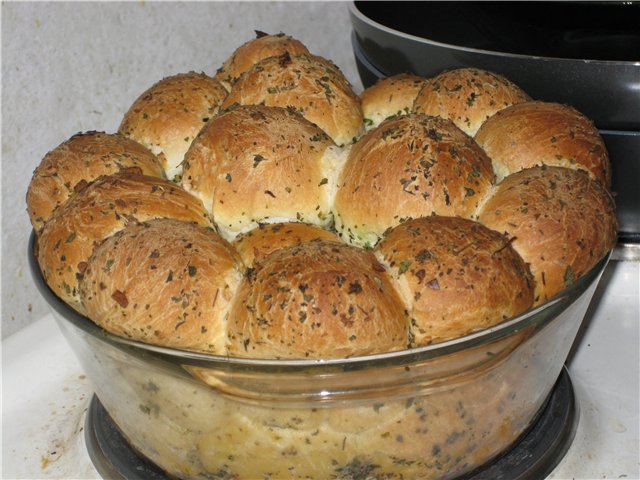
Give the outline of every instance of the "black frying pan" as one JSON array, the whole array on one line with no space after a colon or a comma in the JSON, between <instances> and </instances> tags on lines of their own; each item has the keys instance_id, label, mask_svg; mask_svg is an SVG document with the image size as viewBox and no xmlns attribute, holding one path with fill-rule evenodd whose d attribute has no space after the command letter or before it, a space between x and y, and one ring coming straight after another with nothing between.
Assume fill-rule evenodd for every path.
<instances>
[{"instance_id":1,"label":"black frying pan","mask_svg":"<svg viewBox=\"0 0 640 480\"><path fill-rule=\"evenodd\" d=\"M528 2L384 2L353 2L350 11L355 38L354 42L360 53L383 77L407 71L428 77L449 69L466 66L474 66L503 74L530 94L533 98L570 104L593 120L599 129L640 131L640 2L578 2L556 1Z\"/></svg>"}]
</instances>

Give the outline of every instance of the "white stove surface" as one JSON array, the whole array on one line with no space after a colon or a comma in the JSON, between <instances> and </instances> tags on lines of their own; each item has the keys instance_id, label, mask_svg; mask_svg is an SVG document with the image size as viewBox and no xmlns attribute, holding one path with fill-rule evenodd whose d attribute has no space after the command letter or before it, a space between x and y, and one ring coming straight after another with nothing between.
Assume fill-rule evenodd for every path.
<instances>
[{"instance_id":1,"label":"white stove surface","mask_svg":"<svg viewBox=\"0 0 640 480\"><path fill-rule=\"evenodd\" d=\"M580 408L580 419L575 439L565 457L548 478L553 479L608 479L615 478L640 479L639 411L640 407L640 263L611 261L605 272L567 363ZM93 393L91 386L51 316L49 315L2 341L2 457L0 479L100 479L90 460L84 442L84 417Z\"/></svg>"}]
</instances>

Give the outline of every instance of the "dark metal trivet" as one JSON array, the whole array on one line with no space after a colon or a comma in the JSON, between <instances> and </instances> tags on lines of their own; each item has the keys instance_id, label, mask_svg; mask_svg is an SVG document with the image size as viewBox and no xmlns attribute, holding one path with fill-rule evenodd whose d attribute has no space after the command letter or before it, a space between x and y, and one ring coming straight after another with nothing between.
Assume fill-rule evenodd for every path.
<instances>
[{"instance_id":1,"label":"dark metal trivet","mask_svg":"<svg viewBox=\"0 0 640 480\"><path fill-rule=\"evenodd\" d=\"M546 478L558 464L565 455L575 436L579 417L579 412L571 381L567 370L564 368L555 386L537 420L529 430L516 442L512 448L495 460L484 465L469 474L463 476L461 480L535 480Z\"/></svg>"},{"instance_id":2,"label":"dark metal trivet","mask_svg":"<svg viewBox=\"0 0 640 480\"><path fill-rule=\"evenodd\" d=\"M115 480L166 480L170 478L162 469L134 449L125 438L95 394L90 403L85 420L85 440L88 452L95 468L104 479Z\"/></svg>"},{"instance_id":3,"label":"dark metal trivet","mask_svg":"<svg viewBox=\"0 0 640 480\"><path fill-rule=\"evenodd\" d=\"M459 480L536 480L547 477L566 453L575 435L579 413L568 371L564 368L545 406L534 425L521 437L511 449L497 459L463 476ZM122 480L167 480L171 478L162 469L140 454L129 444L95 395L89 406L85 422L85 438L89 455L99 474L105 479Z\"/></svg>"}]
</instances>

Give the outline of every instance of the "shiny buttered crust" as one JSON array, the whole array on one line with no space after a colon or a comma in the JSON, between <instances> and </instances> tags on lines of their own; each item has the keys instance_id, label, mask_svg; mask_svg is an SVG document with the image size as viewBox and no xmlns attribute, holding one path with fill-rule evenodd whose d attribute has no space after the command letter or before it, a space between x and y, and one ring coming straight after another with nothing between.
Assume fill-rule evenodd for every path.
<instances>
[{"instance_id":1,"label":"shiny buttered crust","mask_svg":"<svg viewBox=\"0 0 640 480\"><path fill-rule=\"evenodd\" d=\"M102 132L91 131L76 134L45 155L34 172L27 191L26 200L28 211L33 228L36 232L40 231L44 224L58 207L65 204L72 194L100 176L121 172L128 172L164 178L164 171L156 156L144 146L119 134L109 134Z\"/></svg>"},{"instance_id":2,"label":"shiny buttered crust","mask_svg":"<svg viewBox=\"0 0 640 480\"><path fill-rule=\"evenodd\" d=\"M282 33L271 35L256 30L256 38L245 43L235 50L231 56L226 60L218 70L214 78L224 85L227 90L231 89L233 85L242 74L263 59L274 56L279 56L286 53L292 55L309 54L307 47L298 40Z\"/></svg>"},{"instance_id":3,"label":"shiny buttered crust","mask_svg":"<svg viewBox=\"0 0 640 480\"><path fill-rule=\"evenodd\" d=\"M479 216L479 221L488 227L503 233L512 240L513 247L529 265L536 282L534 304L543 303L569 286L592 267L615 245L617 237L617 223L614 203L610 195L601 184L591 179L584 171L557 167L542 166L529 168L510 175L497 186L494 194L484 205Z\"/></svg>"},{"instance_id":4,"label":"shiny buttered crust","mask_svg":"<svg viewBox=\"0 0 640 480\"><path fill-rule=\"evenodd\" d=\"M384 269L371 252L338 242L315 240L275 251L249 272L240 287L229 316L228 349L230 356L293 359L317 358L340 358L406 349L408 338L408 323L401 300L391 284Z\"/></svg>"},{"instance_id":5,"label":"shiny buttered crust","mask_svg":"<svg viewBox=\"0 0 640 480\"><path fill-rule=\"evenodd\" d=\"M496 174L499 180L510 174L525 168L541 165L549 165L586 170L591 177L600 181L608 189L611 185L611 167L607 151L601 136L592 121L572 107L562 104L536 101L518 104L502 110L485 122L475 136L476 141L487 153L492 160Z\"/></svg>"},{"instance_id":6,"label":"shiny buttered crust","mask_svg":"<svg viewBox=\"0 0 640 480\"><path fill-rule=\"evenodd\" d=\"M70 198L64 206L58 209L45 225L38 239L38 262L45 280L54 293L78 311L84 313L78 294L78 282L87 267L87 262L95 247L108 237L125 227L128 223L166 217L211 226L209 216L199 200L168 180L148 176L114 174L96 180Z\"/></svg>"},{"instance_id":7,"label":"shiny buttered crust","mask_svg":"<svg viewBox=\"0 0 640 480\"><path fill-rule=\"evenodd\" d=\"M405 73L379 79L376 83L363 91L360 97L363 111L365 126L367 130L378 126L382 121L391 116L407 114L412 112L415 99L427 81L425 78L412 74Z\"/></svg>"},{"instance_id":8,"label":"shiny buttered crust","mask_svg":"<svg viewBox=\"0 0 640 480\"><path fill-rule=\"evenodd\" d=\"M230 239L265 222L298 221L325 226L331 223L331 203L340 159L330 138L320 129L295 112L282 108L252 105L237 107L212 119L193 143L185 157L183 183L185 189L200 198L211 213L223 236Z\"/></svg>"},{"instance_id":9,"label":"shiny buttered crust","mask_svg":"<svg viewBox=\"0 0 640 480\"><path fill-rule=\"evenodd\" d=\"M375 129L369 132L353 145L338 181L338 188L334 204L335 227L343 240L356 245L373 246L387 229L394 227L407 219L435 214L471 218L491 188L494 178L490 160L479 146L448 119L417 114L412 114L388 119Z\"/></svg>"},{"instance_id":10,"label":"shiny buttered crust","mask_svg":"<svg viewBox=\"0 0 640 480\"><path fill-rule=\"evenodd\" d=\"M244 266L234 249L212 229L195 224L172 219L157 219L142 223L131 224L106 240L93 252L80 284L80 296L87 315L109 332L144 342L163 346L225 355L226 323L230 301L243 276Z\"/></svg>"},{"instance_id":11,"label":"shiny buttered crust","mask_svg":"<svg viewBox=\"0 0 640 480\"><path fill-rule=\"evenodd\" d=\"M412 346L421 346L458 337L489 326L522 313L531 307L533 300L533 279L526 264L510 244L507 237L474 221L455 217L432 216L408 221L392 229L375 248L375 254L390 272L393 283L405 302L410 317Z\"/></svg>"},{"instance_id":12,"label":"shiny buttered crust","mask_svg":"<svg viewBox=\"0 0 640 480\"><path fill-rule=\"evenodd\" d=\"M287 247L318 239L341 241L335 233L320 227L310 224L298 222L283 222L285 223L261 224L256 228L238 236L233 240L233 245L240 255L246 266L252 266L274 251Z\"/></svg>"},{"instance_id":13,"label":"shiny buttered crust","mask_svg":"<svg viewBox=\"0 0 640 480\"><path fill-rule=\"evenodd\" d=\"M439 116L451 119L457 126L468 134L473 136L484 122L497 112L506 107L530 100L529 96L516 85L504 77L495 73L475 68L462 68L444 72L430 79L417 96L415 100L413 108L415 112Z\"/></svg>"},{"instance_id":14,"label":"shiny buttered crust","mask_svg":"<svg viewBox=\"0 0 640 480\"><path fill-rule=\"evenodd\" d=\"M190 72L167 77L161 80L140 95L126 113L119 127L119 132L145 145L160 157L168 179L173 179L180 176L182 169L181 163L191 143L201 129L217 112L227 93L226 89L216 80L202 73Z\"/></svg>"},{"instance_id":15,"label":"shiny buttered crust","mask_svg":"<svg viewBox=\"0 0 640 480\"><path fill-rule=\"evenodd\" d=\"M279 56L266 58L257 63L237 80L221 108L228 108L235 104L242 105L263 105L290 108L302 114L305 118L319 126L339 145L351 143L362 131L363 117L360 100L338 67L322 57L310 55L292 55L285 53Z\"/></svg>"}]
</instances>

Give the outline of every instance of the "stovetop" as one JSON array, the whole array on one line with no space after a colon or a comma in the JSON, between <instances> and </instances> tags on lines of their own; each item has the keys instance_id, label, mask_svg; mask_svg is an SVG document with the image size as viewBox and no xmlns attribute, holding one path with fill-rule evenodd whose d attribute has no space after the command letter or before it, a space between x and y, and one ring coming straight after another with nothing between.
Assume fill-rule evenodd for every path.
<instances>
[{"instance_id":1,"label":"stovetop","mask_svg":"<svg viewBox=\"0 0 640 480\"><path fill-rule=\"evenodd\" d=\"M611 261L605 271L567 362L567 366L578 402L580 417L575 437L565 456L548 479L640 478L639 442L640 378L640 261ZM85 419L93 394L91 386L59 330L52 316L48 315L6 339L2 343L2 467L0 478L23 479L101 479L91 461L86 448L84 431Z\"/></svg>"}]
</instances>

